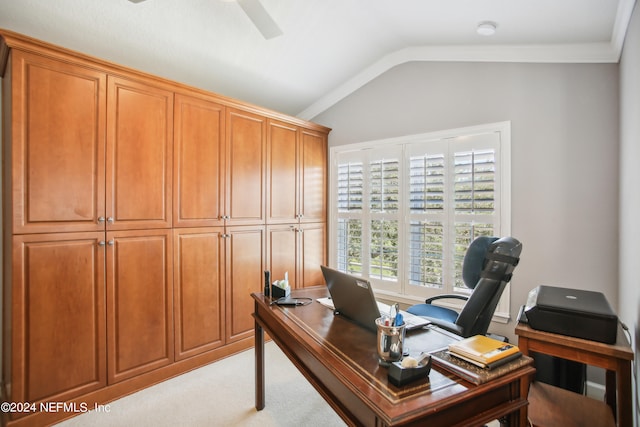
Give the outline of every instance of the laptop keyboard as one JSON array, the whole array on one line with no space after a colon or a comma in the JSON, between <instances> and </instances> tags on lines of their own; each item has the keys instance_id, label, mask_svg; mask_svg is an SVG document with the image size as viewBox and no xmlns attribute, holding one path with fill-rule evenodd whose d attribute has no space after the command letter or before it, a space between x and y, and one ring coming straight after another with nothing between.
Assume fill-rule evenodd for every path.
<instances>
[{"instance_id":1,"label":"laptop keyboard","mask_svg":"<svg viewBox=\"0 0 640 427\"><path fill-rule=\"evenodd\" d=\"M414 315L403 310L400 310L407 329L412 329L418 327L424 326L429 324L430 322L424 318ZM379 309L382 316L389 316L391 311L391 306L376 300Z\"/></svg>"}]
</instances>

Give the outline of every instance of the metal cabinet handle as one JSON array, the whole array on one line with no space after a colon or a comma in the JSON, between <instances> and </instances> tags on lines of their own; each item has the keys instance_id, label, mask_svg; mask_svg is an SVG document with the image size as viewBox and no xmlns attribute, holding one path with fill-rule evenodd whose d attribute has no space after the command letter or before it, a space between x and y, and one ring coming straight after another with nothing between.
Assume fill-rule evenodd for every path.
<instances>
[{"instance_id":1,"label":"metal cabinet handle","mask_svg":"<svg viewBox=\"0 0 640 427\"><path fill-rule=\"evenodd\" d=\"M100 224L105 222L105 218L101 216L97 218L97 223Z\"/></svg>"}]
</instances>

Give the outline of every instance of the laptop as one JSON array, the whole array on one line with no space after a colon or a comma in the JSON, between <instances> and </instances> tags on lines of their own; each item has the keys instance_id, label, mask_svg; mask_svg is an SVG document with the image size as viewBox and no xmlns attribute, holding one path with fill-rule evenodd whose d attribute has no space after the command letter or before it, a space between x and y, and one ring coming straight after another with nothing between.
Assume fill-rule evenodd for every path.
<instances>
[{"instance_id":1,"label":"laptop","mask_svg":"<svg viewBox=\"0 0 640 427\"><path fill-rule=\"evenodd\" d=\"M390 306L376 301L372 288L369 281L321 265L322 272L331 297L330 301L318 301L333 308L334 312L372 331L378 330L374 321L382 315L389 315ZM400 310L407 330L415 329L430 324L429 320Z\"/></svg>"}]
</instances>

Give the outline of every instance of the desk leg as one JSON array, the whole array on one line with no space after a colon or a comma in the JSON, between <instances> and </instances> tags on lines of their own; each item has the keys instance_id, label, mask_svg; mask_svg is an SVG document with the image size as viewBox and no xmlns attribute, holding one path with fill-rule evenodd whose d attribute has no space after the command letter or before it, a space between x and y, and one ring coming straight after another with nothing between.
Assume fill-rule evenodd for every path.
<instances>
[{"instance_id":1,"label":"desk leg","mask_svg":"<svg viewBox=\"0 0 640 427\"><path fill-rule=\"evenodd\" d=\"M617 381L616 377L617 375L615 371L610 370L606 370L605 385L605 401L608 406L613 410L614 418L618 419L617 407L618 407L616 400L618 395Z\"/></svg>"},{"instance_id":2,"label":"desk leg","mask_svg":"<svg viewBox=\"0 0 640 427\"><path fill-rule=\"evenodd\" d=\"M616 418L618 427L631 427L633 423L633 409L632 396L631 371L631 361L627 360L618 360L618 366L615 377L616 395L617 411L616 409L617 416ZM609 385L607 379L607 386Z\"/></svg>"},{"instance_id":3,"label":"desk leg","mask_svg":"<svg viewBox=\"0 0 640 427\"><path fill-rule=\"evenodd\" d=\"M264 409L265 403L265 399L264 362L264 331L257 321L255 323L255 394L255 406L258 411Z\"/></svg>"}]
</instances>

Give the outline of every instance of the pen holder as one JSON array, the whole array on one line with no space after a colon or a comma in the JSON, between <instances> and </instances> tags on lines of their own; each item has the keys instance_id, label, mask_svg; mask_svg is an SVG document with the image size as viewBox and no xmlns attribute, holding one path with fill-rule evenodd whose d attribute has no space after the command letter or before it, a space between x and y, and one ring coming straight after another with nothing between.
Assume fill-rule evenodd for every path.
<instances>
[{"instance_id":1,"label":"pen holder","mask_svg":"<svg viewBox=\"0 0 640 427\"><path fill-rule=\"evenodd\" d=\"M289 297L291 293L291 289L289 286L285 288L282 288L278 286L272 284L271 289L271 298L275 300L285 297Z\"/></svg>"},{"instance_id":2,"label":"pen holder","mask_svg":"<svg viewBox=\"0 0 640 427\"><path fill-rule=\"evenodd\" d=\"M403 354L403 346L405 335L405 323L393 326L385 325L385 317L376 319L377 331L377 351L380 364L384 366L388 366L392 362L400 360Z\"/></svg>"}]
</instances>

